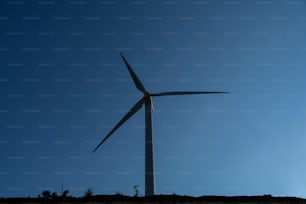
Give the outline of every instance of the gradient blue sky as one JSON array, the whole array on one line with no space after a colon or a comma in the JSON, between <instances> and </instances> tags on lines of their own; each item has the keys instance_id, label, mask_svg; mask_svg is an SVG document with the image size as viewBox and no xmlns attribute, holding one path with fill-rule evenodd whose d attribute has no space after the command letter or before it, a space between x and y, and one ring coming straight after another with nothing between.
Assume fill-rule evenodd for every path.
<instances>
[{"instance_id":1,"label":"gradient blue sky","mask_svg":"<svg viewBox=\"0 0 306 204\"><path fill-rule=\"evenodd\" d=\"M140 111L123 126L94 154L90 153L95 146L141 96L135 87L119 55L120 50L124 52L127 58L147 89L153 92L164 91L232 91L226 95L213 95L170 97L161 97L153 99L155 110L153 117L155 150L156 194L179 194L195 196L206 195L247 195L270 194L277 196L295 196L306 197L306 98L305 94L306 80L306 12L304 2L299 0L222 0L177 1L129 0L125 1L81 0L35 0L31 1L2 0L0 6L0 196L36 196L44 190L60 192L62 184L72 195L81 196L89 186L97 194L112 194L119 192L129 195L133 195L133 185L139 184L140 194L144 194L144 109Z\"/></svg>"}]
</instances>

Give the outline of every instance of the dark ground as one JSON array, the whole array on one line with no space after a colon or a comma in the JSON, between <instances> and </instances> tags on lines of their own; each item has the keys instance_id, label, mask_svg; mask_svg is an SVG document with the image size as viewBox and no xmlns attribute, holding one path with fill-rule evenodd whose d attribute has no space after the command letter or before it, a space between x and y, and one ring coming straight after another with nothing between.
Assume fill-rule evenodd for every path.
<instances>
[{"instance_id":1,"label":"dark ground","mask_svg":"<svg viewBox=\"0 0 306 204\"><path fill-rule=\"evenodd\" d=\"M84 203L88 204L93 203L114 203L112 204L121 203L152 203L156 204L163 203L161 204L192 203L210 204L213 203L233 203L237 204L244 203L256 204L259 203L276 204L280 203L289 204L306 204L306 199L299 198L293 197L274 197L270 195L256 196L230 196L232 197L224 196L209 196L193 197L189 196L169 195L159 195L148 197L134 197L119 195L94 195L96 196L84 197L67 197L63 198L59 197L55 199L39 198L0 198L0 204L7 204L29 204L36 203L34 204L47 203Z\"/></svg>"}]
</instances>

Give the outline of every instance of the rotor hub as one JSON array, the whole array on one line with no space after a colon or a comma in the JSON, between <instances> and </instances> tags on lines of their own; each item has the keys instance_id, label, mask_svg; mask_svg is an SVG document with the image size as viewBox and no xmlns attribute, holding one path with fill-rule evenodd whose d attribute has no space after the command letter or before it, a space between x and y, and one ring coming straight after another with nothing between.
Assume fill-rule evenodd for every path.
<instances>
[{"instance_id":1,"label":"rotor hub","mask_svg":"<svg viewBox=\"0 0 306 204\"><path fill-rule=\"evenodd\" d=\"M150 93L146 91L145 93L144 91L144 97L147 98L151 97Z\"/></svg>"}]
</instances>

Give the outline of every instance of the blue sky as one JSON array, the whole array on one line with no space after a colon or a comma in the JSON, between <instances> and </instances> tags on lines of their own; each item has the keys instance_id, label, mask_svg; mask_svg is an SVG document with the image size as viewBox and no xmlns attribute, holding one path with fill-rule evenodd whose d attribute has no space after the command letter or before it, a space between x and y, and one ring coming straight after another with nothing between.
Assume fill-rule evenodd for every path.
<instances>
[{"instance_id":1,"label":"blue sky","mask_svg":"<svg viewBox=\"0 0 306 204\"><path fill-rule=\"evenodd\" d=\"M92 187L95 194L113 194L117 192L133 196L133 185L139 185L140 194L144 194L144 109L140 111L115 133L95 154L90 153L95 146L141 96L140 92L136 89L119 55L119 50L123 52L146 88L151 92L166 91L231 91L226 95L216 95L165 97L154 98L153 126L155 147L156 194L179 194L195 196L206 195L247 195L270 194L277 196L296 196L305 197L306 183L305 144L306 98L305 93L306 15L304 1L278 0L253 0L149 1L97 1L67 1L43 0L30 1L8 0L0 2L0 131L0 196L36 196L44 190L60 192L62 184L74 196L83 195L86 189Z\"/></svg>"}]
</instances>

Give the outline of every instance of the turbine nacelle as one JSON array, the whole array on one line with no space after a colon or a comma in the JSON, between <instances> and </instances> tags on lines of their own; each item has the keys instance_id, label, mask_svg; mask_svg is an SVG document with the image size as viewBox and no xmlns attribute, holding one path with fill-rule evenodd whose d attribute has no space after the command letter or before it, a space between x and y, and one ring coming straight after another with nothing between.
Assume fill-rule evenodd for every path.
<instances>
[{"instance_id":1,"label":"turbine nacelle","mask_svg":"<svg viewBox=\"0 0 306 204\"><path fill-rule=\"evenodd\" d=\"M145 100L145 104L151 106L151 112L154 112L153 100L151 96L150 95L146 95L144 96Z\"/></svg>"},{"instance_id":2,"label":"turbine nacelle","mask_svg":"<svg viewBox=\"0 0 306 204\"><path fill-rule=\"evenodd\" d=\"M143 96L146 97L151 97L151 94L147 91L145 92L144 92Z\"/></svg>"}]
</instances>

